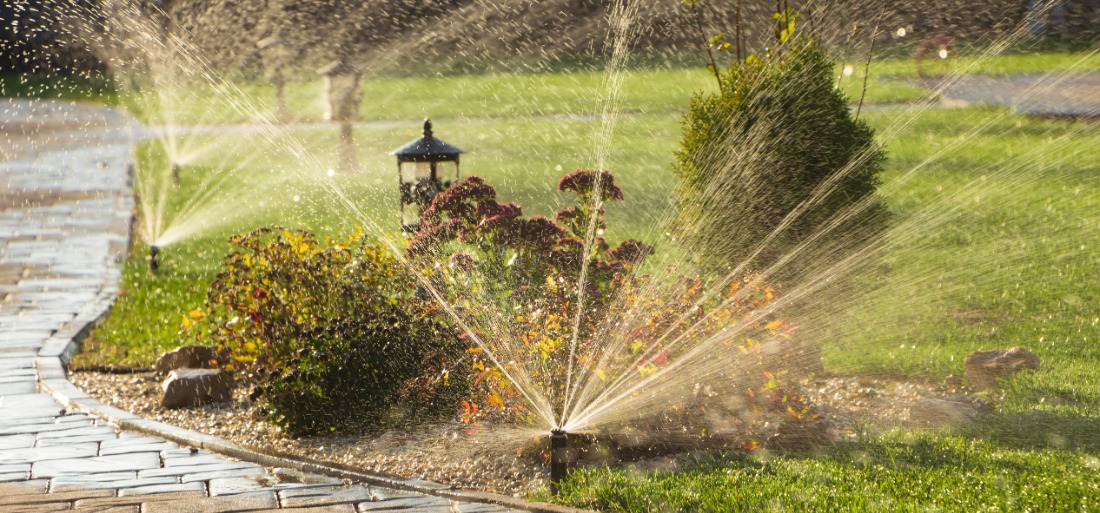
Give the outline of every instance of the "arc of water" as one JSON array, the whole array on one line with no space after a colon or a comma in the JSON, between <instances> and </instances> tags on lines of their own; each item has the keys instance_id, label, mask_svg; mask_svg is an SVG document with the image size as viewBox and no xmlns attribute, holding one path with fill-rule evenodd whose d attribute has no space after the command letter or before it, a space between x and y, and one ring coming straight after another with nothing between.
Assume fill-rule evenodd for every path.
<instances>
[{"instance_id":1,"label":"arc of water","mask_svg":"<svg viewBox=\"0 0 1100 513\"><path fill-rule=\"evenodd\" d=\"M758 247L753 256L757 255L766 244L795 219L828 194L838 180L858 165L860 160L866 158L868 152L864 151L845 167L836 173L816 189L810 200L799 205ZM811 243L839 226L844 221L864 211L874 203L869 197L866 201L848 208L846 213L842 213L832 219L818 232L794 251L789 253L774 266L760 276L765 277L792 260ZM905 183L921 169L947 152L954 150L963 144L968 137L962 137L940 148L937 152L909 170L899 179L890 183L894 187L898 187ZM653 354L668 335L679 326L681 321L692 313L684 312L678 321L635 360L632 365L637 365L643 362ZM624 374L604 390L593 402L598 402L621 386L628 379ZM995 117L986 119L969 130L969 135L975 135L1008 114L1003 114ZM727 280L743 271L744 263L727 276ZM677 343L684 337L682 335L669 344L669 348ZM608 360L610 352L605 352L601 364ZM925 101L920 110L927 108L929 102ZM724 303L728 303L741 295L740 293ZM911 117L903 124L908 125L914 119ZM588 394L584 393L581 399L588 399ZM696 328L704 320L700 320L695 324ZM754 257L748 257L747 262ZM1077 62L1084 62L1085 58ZM683 333L690 332L690 328Z\"/></svg>"},{"instance_id":2,"label":"arc of water","mask_svg":"<svg viewBox=\"0 0 1100 513\"><path fill-rule=\"evenodd\" d=\"M731 333L725 332L716 333L706 339L688 353L654 375L640 381L613 397L606 393L590 403L586 409L578 414L568 429L581 430L600 423L592 420L615 404L626 400L642 389L661 379L670 371L694 361L704 349L712 347L717 342L734 338L747 326L811 293L828 282L832 277L862 265L876 251L860 251L823 271L815 279L772 304L765 310L755 313ZM970 194L978 192L987 193L998 190L1010 190L1011 181L998 179L1031 166L1037 165L1044 160L1046 150L1035 148L1022 159L1010 160L1006 158L1002 162L1006 164L990 175L975 179L941 202L942 208L927 209L924 213L908 220L896 231L904 236L890 244L901 244L917 238L931 227L938 226L956 217L961 210L967 206ZM1054 142L1065 140L1071 135L1067 133L1057 138ZM620 376L619 383L628 381L631 376ZM887 243L878 241L875 246Z\"/></svg>"},{"instance_id":3,"label":"arc of water","mask_svg":"<svg viewBox=\"0 0 1100 513\"><path fill-rule=\"evenodd\" d=\"M633 35L631 30L638 8L636 3L629 0L619 0L614 5L608 17L611 27L611 35L613 43L612 56L608 66L608 73L603 90L607 93L600 98L598 110L601 122L595 138L595 167L597 171L604 170L617 120L617 109L620 101L625 65L629 50L629 42ZM574 394L573 379L576 355L585 305L589 263L594 256L593 248L595 244L598 217L596 213L602 208L603 176L598 173L594 184L593 211L586 228L582 266L577 288L577 311L574 317L566 376L565 391L560 423L565 424Z\"/></svg>"}]
</instances>

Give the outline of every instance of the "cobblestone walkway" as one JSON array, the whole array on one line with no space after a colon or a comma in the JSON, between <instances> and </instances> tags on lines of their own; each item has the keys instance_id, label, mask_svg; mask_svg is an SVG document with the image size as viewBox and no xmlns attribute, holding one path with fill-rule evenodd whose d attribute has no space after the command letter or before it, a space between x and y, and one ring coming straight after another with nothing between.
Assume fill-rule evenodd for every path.
<instances>
[{"instance_id":1,"label":"cobblestone walkway","mask_svg":"<svg viewBox=\"0 0 1100 513\"><path fill-rule=\"evenodd\" d=\"M947 102L958 105L981 104L999 104L1008 106L1020 113L1037 116L1093 119L1100 119L1100 73L1086 73L1046 74L1040 75L982 76L967 76L957 77L947 84L929 80L921 83L928 88L939 89Z\"/></svg>"},{"instance_id":2,"label":"cobblestone walkway","mask_svg":"<svg viewBox=\"0 0 1100 513\"><path fill-rule=\"evenodd\" d=\"M93 415L65 409L52 395L40 391L40 379L66 384L59 360L70 347L69 341L108 304L118 288L118 260L125 257L133 200L128 182L132 143L139 128L115 110L64 103L0 100L0 242L0 511L197 512L259 511L290 508L317 512L421 511L502 512L508 509L490 504L452 501L441 497L362 484L234 460L207 451L185 447L157 438L122 431Z\"/></svg>"}]
</instances>

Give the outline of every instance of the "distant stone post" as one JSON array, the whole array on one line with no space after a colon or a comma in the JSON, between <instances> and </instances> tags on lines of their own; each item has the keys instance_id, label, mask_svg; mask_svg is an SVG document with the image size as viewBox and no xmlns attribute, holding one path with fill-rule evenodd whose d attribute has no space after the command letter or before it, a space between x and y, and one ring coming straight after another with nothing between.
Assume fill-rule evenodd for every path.
<instances>
[{"instance_id":1,"label":"distant stone post","mask_svg":"<svg viewBox=\"0 0 1100 513\"><path fill-rule=\"evenodd\" d=\"M359 110L362 99L360 84L363 68L347 60L337 60L316 71L324 76L329 110L325 118L340 124L340 142L338 150L338 169L342 172L349 172L358 169L354 146L352 124L359 116Z\"/></svg>"},{"instance_id":2,"label":"distant stone post","mask_svg":"<svg viewBox=\"0 0 1100 513\"><path fill-rule=\"evenodd\" d=\"M290 119L289 109L286 98L285 87L285 79L283 70L290 56L289 41L279 36L272 36L260 40L256 44L261 53L268 75L275 88L275 116L278 121L285 122Z\"/></svg>"}]
</instances>

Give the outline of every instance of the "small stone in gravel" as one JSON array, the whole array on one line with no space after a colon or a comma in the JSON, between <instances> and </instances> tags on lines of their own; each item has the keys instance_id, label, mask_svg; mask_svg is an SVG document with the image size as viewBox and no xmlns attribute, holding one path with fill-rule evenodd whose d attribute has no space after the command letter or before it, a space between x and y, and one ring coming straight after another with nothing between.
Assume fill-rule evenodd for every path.
<instances>
[{"instance_id":1,"label":"small stone in gravel","mask_svg":"<svg viewBox=\"0 0 1100 513\"><path fill-rule=\"evenodd\" d=\"M968 382L976 389L994 389L998 387L997 378L1007 376L1019 371L1027 369L1037 369L1040 364L1040 358L1021 346L1007 350L997 351L974 352L966 356L964 363L964 374Z\"/></svg>"}]
</instances>

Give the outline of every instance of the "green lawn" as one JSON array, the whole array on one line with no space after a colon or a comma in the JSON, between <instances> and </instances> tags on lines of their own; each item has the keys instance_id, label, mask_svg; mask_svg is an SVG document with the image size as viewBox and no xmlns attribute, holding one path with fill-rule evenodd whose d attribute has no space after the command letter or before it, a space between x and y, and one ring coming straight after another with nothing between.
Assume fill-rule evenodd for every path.
<instances>
[{"instance_id":1,"label":"green lawn","mask_svg":"<svg viewBox=\"0 0 1100 513\"><path fill-rule=\"evenodd\" d=\"M580 470L563 487L561 501L571 505L610 511L639 512L686 511L700 512L765 511L1090 511L1100 507L1100 461L1093 455L1061 451L1014 450L978 439L942 435L897 432L875 441L834 448L816 455L712 454L672 471L639 470L633 467L611 470Z\"/></svg>"},{"instance_id":2,"label":"green lawn","mask_svg":"<svg viewBox=\"0 0 1100 513\"><path fill-rule=\"evenodd\" d=\"M115 104L118 100L115 85L107 78L97 74L44 74L0 75L0 97L23 98L48 98L78 100Z\"/></svg>"},{"instance_id":3,"label":"green lawn","mask_svg":"<svg viewBox=\"0 0 1100 513\"><path fill-rule=\"evenodd\" d=\"M890 159L883 190L897 223L880 270L851 308L809 333L824 343L827 368L839 374L900 376L934 383L961 371L963 356L974 350L1025 346L1043 358L1041 370L1008 380L996 411L965 432L946 434L903 431L813 456L720 454L693 467L657 473L621 469L587 470L570 479L563 503L626 511L774 509L807 510L1090 510L1100 507L1100 353L1100 281L1100 131L1093 125L1028 119L997 108L923 111L909 122L900 107L865 111L866 120L882 134ZM192 209L196 214L176 226L207 227L166 247L161 272L149 273L140 243L124 266L122 293L111 316L98 326L81 361L146 365L159 352L173 346L184 314L201 304L205 286L216 272L228 235L272 223L339 235L359 223L375 233L396 232L396 165L387 152L418 136L420 118L432 116L438 137L465 149L463 173L485 176L505 200L519 201L528 215L550 215L569 198L555 191L558 178L570 169L595 166L599 123L594 117L605 78L599 73L548 73L528 75L478 75L437 78L389 78L365 81L364 123L355 132L361 173L326 175L335 162L337 130L322 124L281 128L274 135L238 130L180 136L148 143L139 156L142 174L165 173L170 159L184 163L167 214ZM693 92L714 87L705 70L632 71L626 78L616 126L605 164L625 191L627 202L608 206L609 239L638 237L665 251L677 250L662 230L672 218L667 194L676 184L668 168L679 138L678 117ZM189 93L186 104L170 117L142 111L147 121L166 118L218 124L244 121L271 109L268 87L248 86L234 100ZM1003 73L1100 69L1096 54L1011 55L978 62L974 72ZM913 76L911 61L898 59L876 62L867 100L885 105L927 94L888 77ZM319 82L292 86L291 108L304 121L321 119ZM840 84L851 93L862 87L858 71Z\"/></svg>"}]
</instances>

